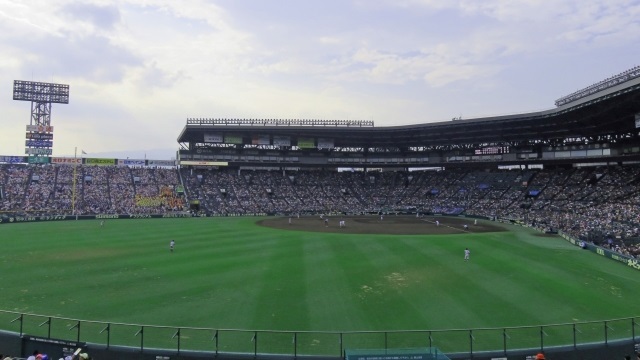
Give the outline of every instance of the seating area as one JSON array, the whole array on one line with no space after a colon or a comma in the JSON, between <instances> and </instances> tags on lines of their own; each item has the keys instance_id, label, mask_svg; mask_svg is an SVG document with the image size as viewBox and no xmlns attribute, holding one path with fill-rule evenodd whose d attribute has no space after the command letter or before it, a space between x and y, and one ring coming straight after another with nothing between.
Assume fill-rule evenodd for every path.
<instances>
[{"instance_id":1,"label":"seating area","mask_svg":"<svg viewBox=\"0 0 640 360\"><path fill-rule=\"evenodd\" d=\"M153 214L186 209L184 198L178 197L174 189L180 182L176 170L172 168L137 168L110 166L95 166L83 165L75 167L67 165L45 165L1 164L0 169L0 185L4 190L0 204L0 212L36 215L85 215L108 214Z\"/></svg>"},{"instance_id":2,"label":"seating area","mask_svg":"<svg viewBox=\"0 0 640 360\"><path fill-rule=\"evenodd\" d=\"M455 168L437 171L391 172L339 172L328 170L219 169L163 168L117 166L0 164L0 186L3 190L0 202L0 212L33 215L162 214L174 211L189 211L189 200L199 200L199 212L212 215L269 213L274 214L344 213L411 212L485 216L520 221L548 231L560 230L580 239L619 249L623 253L635 256L640 254L638 244L640 216L640 166L627 166L510 170L467 169ZM185 194L177 194L175 188L184 185Z\"/></svg>"}]
</instances>

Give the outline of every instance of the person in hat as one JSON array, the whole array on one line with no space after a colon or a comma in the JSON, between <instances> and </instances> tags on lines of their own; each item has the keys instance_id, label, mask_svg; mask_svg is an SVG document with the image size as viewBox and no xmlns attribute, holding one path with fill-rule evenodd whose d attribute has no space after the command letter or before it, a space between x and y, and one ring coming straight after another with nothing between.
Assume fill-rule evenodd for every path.
<instances>
[{"instance_id":1,"label":"person in hat","mask_svg":"<svg viewBox=\"0 0 640 360\"><path fill-rule=\"evenodd\" d=\"M546 360L545 355L542 353L538 353L535 358L537 360Z\"/></svg>"}]
</instances>

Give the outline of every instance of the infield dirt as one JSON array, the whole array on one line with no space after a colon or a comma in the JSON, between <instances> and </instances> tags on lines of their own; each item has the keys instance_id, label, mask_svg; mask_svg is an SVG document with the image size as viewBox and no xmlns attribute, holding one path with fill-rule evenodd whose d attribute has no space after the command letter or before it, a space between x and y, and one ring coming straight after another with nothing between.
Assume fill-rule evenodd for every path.
<instances>
[{"instance_id":1,"label":"infield dirt","mask_svg":"<svg viewBox=\"0 0 640 360\"><path fill-rule=\"evenodd\" d=\"M377 215L367 215L363 216L321 216L285 217L270 218L258 221L258 225L285 230L336 233L415 235L478 233L507 231L499 223L483 220L478 220L476 225L473 218L427 216L419 218L413 215L385 215L381 218ZM344 221L345 227L339 227L340 221Z\"/></svg>"}]
</instances>

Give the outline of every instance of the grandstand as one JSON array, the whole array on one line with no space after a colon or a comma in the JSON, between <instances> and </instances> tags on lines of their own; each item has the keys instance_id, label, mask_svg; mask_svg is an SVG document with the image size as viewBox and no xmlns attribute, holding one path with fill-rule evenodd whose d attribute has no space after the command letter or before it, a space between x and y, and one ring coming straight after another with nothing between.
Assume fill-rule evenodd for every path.
<instances>
[{"instance_id":1,"label":"grandstand","mask_svg":"<svg viewBox=\"0 0 640 360\"><path fill-rule=\"evenodd\" d=\"M468 119L409 126L375 127L371 121L340 121L256 119L189 119L177 140L180 148L177 161L46 157L0 156L0 223L86 217L176 217L189 216L345 214L353 215L385 213L463 215L523 224L551 233L561 233L573 240L585 242L619 255L637 269L640 249L640 80L635 69L607 82L561 98L557 107L546 111L488 118Z\"/></svg>"}]
</instances>

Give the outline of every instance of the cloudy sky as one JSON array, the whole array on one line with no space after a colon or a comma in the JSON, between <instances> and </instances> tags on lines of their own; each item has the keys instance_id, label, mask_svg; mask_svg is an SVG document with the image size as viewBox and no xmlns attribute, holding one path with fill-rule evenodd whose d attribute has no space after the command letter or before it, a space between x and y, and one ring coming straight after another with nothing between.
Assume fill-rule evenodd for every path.
<instances>
[{"instance_id":1,"label":"cloudy sky","mask_svg":"<svg viewBox=\"0 0 640 360\"><path fill-rule=\"evenodd\" d=\"M172 159L178 147L177 138L188 117L227 118L283 118L373 120L376 126L401 125L524 112L553 108L555 99L640 64L640 0L157 0L74 1L70 0L0 0L0 155L24 155L25 126L30 122L30 103L11 100L14 79L70 84L70 104L53 104L54 156L73 155L75 148L97 156Z\"/></svg>"}]
</instances>

